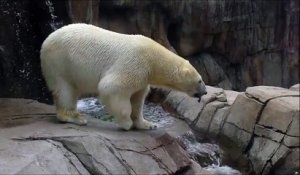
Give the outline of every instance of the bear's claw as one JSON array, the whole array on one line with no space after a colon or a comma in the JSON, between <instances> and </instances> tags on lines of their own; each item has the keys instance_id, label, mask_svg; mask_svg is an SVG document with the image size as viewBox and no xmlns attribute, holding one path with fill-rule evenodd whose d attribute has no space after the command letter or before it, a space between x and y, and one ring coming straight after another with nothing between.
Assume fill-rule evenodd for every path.
<instances>
[{"instance_id":1,"label":"bear's claw","mask_svg":"<svg viewBox=\"0 0 300 175\"><path fill-rule=\"evenodd\" d=\"M154 130L158 128L157 125L152 125L151 127L150 125L150 130Z\"/></svg>"}]
</instances>

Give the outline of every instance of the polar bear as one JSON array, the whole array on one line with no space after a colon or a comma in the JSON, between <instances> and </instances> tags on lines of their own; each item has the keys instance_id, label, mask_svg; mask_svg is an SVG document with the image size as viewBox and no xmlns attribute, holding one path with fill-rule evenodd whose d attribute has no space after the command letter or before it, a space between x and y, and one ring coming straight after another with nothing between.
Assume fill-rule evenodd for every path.
<instances>
[{"instance_id":1,"label":"polar bear","mask_svg":"<svg viewBox=\"0 0 300 175\"><path fill-rule=\"evenodd\" d=\"M63 122L69 122L82 125L88 123L84 115L76 112L76 101L80 96L90 94L97 94L101 101L106 107L109 113L115 117L116 121L121 128L128 130L134 127L138 129L153 129L157 126L143 118L143 106L145 98L149 90L150 85L169 88L184 92L191 96L200 97L207 92L205 86L200 75L192 65L186 60L170 51L151 39L141 35L132 35L122 34L106 30L92 25L79 23L65 26L51 33L45 40L42 45L40 53L42 72L47 84L48 88L52 92L57 112L57 118Z\"/></svg>"}]
</instances>

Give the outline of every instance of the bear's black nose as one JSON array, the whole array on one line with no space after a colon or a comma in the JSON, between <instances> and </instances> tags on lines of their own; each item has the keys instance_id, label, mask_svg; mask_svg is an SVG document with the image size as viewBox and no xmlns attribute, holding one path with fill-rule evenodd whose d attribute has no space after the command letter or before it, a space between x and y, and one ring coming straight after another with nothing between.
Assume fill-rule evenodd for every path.
<instances>
[{"instance_id":1,"label":"bear's black nose","mask_svg":"<svg viewBox=\"0 0 300 175\"><path fill-rule=\"evenodd\" d=\"M200 93L195 93L193 96L197 98L199 98L200 97Z\"/></svg>"}]
</instances>

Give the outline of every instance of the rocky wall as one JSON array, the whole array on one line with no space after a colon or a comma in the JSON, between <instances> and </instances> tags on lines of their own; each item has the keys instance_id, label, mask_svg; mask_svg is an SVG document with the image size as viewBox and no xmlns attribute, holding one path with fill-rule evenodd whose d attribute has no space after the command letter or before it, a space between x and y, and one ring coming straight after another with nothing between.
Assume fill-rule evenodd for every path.
<instances>
[{"instance_id":1,"label":"rocky wall","mask_svg":"<svg viewBox=\"0 0 300 175\"><path fill-rule=\"evenodd\" d=\"M256 174L268 174L272 171L272 174L293 174L299 170L300 159L295 155L299 155L300 137L299 124L300 114L299 105L300 97L298 84L289 89L267 86L257 86L248 88L245 92L239 92L224 90L220 88L208 87L208 95L204 96L199 104L196 99L189 97L182 93L173 91L165 92L166 96L161 102L165 109L173 112L186 121L205 138L209 138L213 137L222 140L222 138L228 138L234 142L249 159Z\"/></svg>"},{"instance_id":2,"label":"rocky wall","mask_svg":"<svg viewBox=\"0 0 300 175\"><path fill-rule=\"evenodd\" d=\"M165 1L151 0L89 0L85 1L57 0L24 0L20 1L2 0L0 4L0 84L0 97L23 97L44 100L50 98L42 77L39 64L39 50L42 42L49 33L66 24L78 22L92 23L107 29L123 33L139 33L152 38L166 47L187 59L198 69L207 84L224 88L242 91L248 86L259 85L269 85L286 87L299 82L299 0L280 0L276 1L246 0L241 1L227 0L221 1L213 0L209 1L195 0L183 1L171 0Z\"/></svg>"}]
</instances>

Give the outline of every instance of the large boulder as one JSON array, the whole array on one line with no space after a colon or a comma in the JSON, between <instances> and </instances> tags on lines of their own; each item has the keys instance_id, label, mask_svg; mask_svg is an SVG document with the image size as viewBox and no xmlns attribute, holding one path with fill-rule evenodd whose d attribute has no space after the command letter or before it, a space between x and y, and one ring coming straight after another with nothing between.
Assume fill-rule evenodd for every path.
<instances>
[{"instance_id":1,"label":"large boulder","mask_svg":"<svg viewBox=\"0 0 300 175\"><path fill-rule=\"evenodd\" d=\"M33 100L17 99L0 99L0 126L1 130L0 135L0 172L6 174L172 174L188 172L194 172L191 174L198 174L204 170L198 165L193 164L187 152L181 147L176 138L185 133L190 132L189 128L184 122L179 120L165 128L147 132L139 131L130 131L126 132L119 129L117 125L111 122L107 122L92 118L88 118L89 122L87 126L79 126L71 124L63 124L58 122L55 117L55 110L53 106L39 103Z\"/></svg>"},{"instance_id":2,"label":"large boulder","mask_svg":"<svg viewBox=\"0 0 300 175\"><path fill-rule=\"evenodd\" d=\"M299 91L294 91L284 88L268 86L257 86L247 88L246 92L239 92L224 90L207 86L208 94L203 97L199 104L192 98L186 96L176 92L171 92L166 98L163 104L167 104L172 107L174 112L180 117L188 121L190 125L204 136L220 136L221 141L224 137L237 145L248 158L253 166L254 170L257 174L267 174L271 171L275 173L283 172L282 166L291 166L291 168L296 169L296 165L287 160L287 155L291 155L296 154L296 148L300 146L299 121L299 97L300 99ZM287 162L283 164L280 162Z\"/></svg>"}]
</instances>

